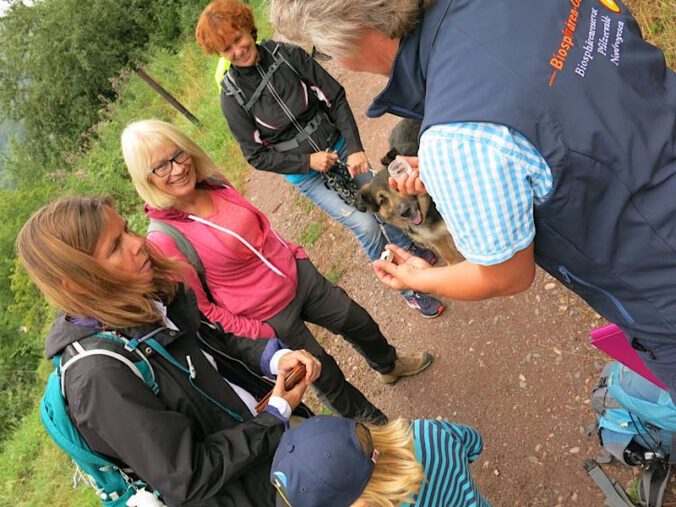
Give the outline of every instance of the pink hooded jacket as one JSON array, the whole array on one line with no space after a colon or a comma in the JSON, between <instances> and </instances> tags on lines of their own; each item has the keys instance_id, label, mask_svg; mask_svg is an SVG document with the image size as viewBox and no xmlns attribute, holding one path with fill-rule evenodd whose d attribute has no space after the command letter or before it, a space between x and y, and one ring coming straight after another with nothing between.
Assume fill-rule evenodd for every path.
<instances>
[{"instance_id":1,"label":"pink hooded jacket","mask_svg":"<svg viewBox=\"0 0 676 507\"><path fill-rule=\"evenodd\" d=\"M221 215L217 224L175 209L158 210L146 205L145 210L149 218L166 222L178 229L191 243L197 252L204 267L208 286L214 302L210 302L194 269L188 271L188 283L196 294L200 310L211 320L221 323L225 331L250 338L266 338L275 337L274 329L265 321L279 313L294 299L297 289L297 277L296 260L308 258L306 252L298 245L286 241L273 230L266 216L249 202L228 184L210 184L200 183L200 187L213 192L212 198L222 198L251 212L257 217L262 234L257 250L236 232L238 224L225 223ZM153 232L148 235L149 242L167 257L187 262L171 237L161 232ZM243 243L246 255L238 254L224 247L225 235L231 242L233 237Z\"/></svg>"}]
</instances>

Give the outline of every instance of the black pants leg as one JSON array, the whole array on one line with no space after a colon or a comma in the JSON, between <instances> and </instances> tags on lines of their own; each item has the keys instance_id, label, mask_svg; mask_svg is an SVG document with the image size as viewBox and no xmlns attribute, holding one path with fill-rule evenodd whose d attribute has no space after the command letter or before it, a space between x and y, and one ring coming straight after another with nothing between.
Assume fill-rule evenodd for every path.
<instances>
[{"instance_id":1,"label":"black pants leg","mask_svg":"<svg viewBox=\"0 0 676 507\"><path fill-rule=\"evenodd\" d=\"M377 422L384 422L386 418L361 392L347 381L335 360L317 341L305 324L304 320L322 325L333 332L343 334L367 360L370 365L379 371L389 371L393 366L396 354L365 310L355 303L340 289L332 285L319 273L309 261L298 261L299 282L296 297L287 307L267 321L275 330L278 337L285 345L293 349L303 348L319 359L322 364L322 373L315 383L321 398L325 399L332 408L345 417L367 419ZM358 338L354 337L363 332Z\"/></svg>"}]
</instances>

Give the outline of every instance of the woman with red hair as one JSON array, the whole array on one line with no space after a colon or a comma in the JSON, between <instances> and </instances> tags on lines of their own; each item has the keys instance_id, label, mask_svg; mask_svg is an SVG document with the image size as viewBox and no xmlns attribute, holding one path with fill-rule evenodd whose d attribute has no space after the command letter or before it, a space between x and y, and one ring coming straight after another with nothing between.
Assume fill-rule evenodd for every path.
<instances>
[{"instance_id":1,"label":"woman with red hair","mask_svg":"<svg viewBox=\"0 0 676 507\"><path fill-rule=\"evenodd\" d=\"M231 63L221 82L221 105L223 113L247 161L256 169L281 174L303 194L333 218L353 232L371 261L377 260L389 241L433 263L437 259L431 251L415 246L402 231L390 225L382 225L376 217L355 208L354 199L357 188L372 178L368 160L362 145L356 123L342 86L308 54L299 47L274 41L256 43L257 31L251 7L234 0L213 0L202 13L196 28L197 41L207 54L219 54ZM434 318L445 309L441 302L429 296L412 291L404 291L403 295L408 305L418 310L424 318Z\"/></svg>"}]
</instances>

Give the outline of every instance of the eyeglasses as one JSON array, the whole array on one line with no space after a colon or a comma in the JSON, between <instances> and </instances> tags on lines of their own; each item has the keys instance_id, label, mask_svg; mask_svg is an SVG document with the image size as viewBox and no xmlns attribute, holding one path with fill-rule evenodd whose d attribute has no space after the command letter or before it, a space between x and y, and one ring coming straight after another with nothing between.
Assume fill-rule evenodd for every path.
<instances>
[{"instance_id":1,"label":"eyeglasses","mask_svg":"<svg viewBox=\"0 0 676 507\"><path fill-rule=\"evenodd\" d=\"M186 152L179 149L174 154L171 158L161 162L154 167L148 170L148 174L152 173L159 177L164 177L168 176L171 172L173 168L173 164L183 165L190 159L190 155Z\"/></svg>"},{"instance_id":2,"label":"eyeglasses","mask_svg":"<svg viewBox=\"0 0 676 507\"><path fill-rule=\"evenodd\" d=\"M311 54L311 58L316 60L319 61L328 61L332 59L333 58L329 55L325 53L318 50L317 50L316 46L313 46L312 49Z\"/></svg>"}]
</instances>

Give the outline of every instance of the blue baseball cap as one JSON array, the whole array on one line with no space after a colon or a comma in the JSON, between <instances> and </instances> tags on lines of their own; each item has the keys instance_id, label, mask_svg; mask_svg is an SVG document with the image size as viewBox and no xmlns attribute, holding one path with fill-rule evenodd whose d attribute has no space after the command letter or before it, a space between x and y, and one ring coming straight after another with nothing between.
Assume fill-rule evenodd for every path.
<instances>
[{"instance_id":1,"label":"blue baseball cap","mask_svg":"<svg viewBox=\"0 0 676 507\"><path fill-rule=\"evenodd\" d=\"M271 468L270 479L272 483L278 490L277 507L348 507L360 497L370 479L378 454L373 448L368 431L364 428L365 433L368 437L367 450L363 449L357 437L357 423L351 419L329 416L315 416L300 425L285 432L276 451Z\"/></svg>"}]
</instances>

